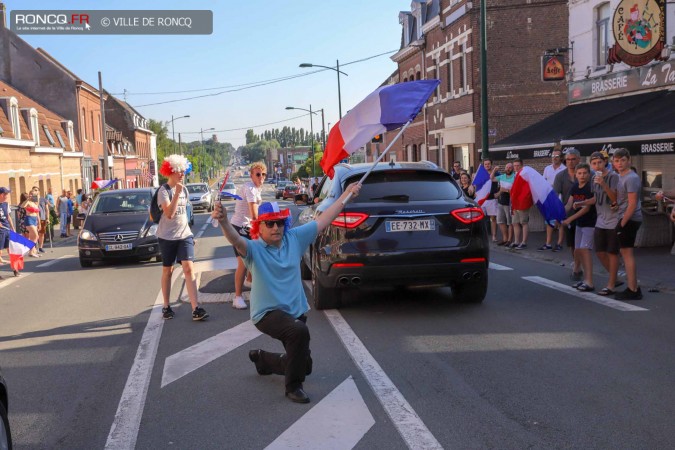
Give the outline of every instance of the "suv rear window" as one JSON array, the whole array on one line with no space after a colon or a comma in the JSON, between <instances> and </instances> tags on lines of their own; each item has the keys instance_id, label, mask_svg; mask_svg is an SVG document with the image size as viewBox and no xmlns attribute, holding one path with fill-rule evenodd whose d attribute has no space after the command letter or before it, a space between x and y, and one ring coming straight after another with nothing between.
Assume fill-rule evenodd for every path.
<instances>
[{"instance_id":1,"label":"suv rear window","mask_svg":"<svg viewBox=\"0 0 675 450\"><path fill-rule=\"evenodd\" d=\"M427 201L456 199L460 197L460 193L457 187L451 181L450 175L442 172L420 171L386 170L371 173L366 180L356 201L361 203L372 202L400 202ZM361 175L350 179L346 182L345 186L360 179Z\"/></svg>"}]
</instances>

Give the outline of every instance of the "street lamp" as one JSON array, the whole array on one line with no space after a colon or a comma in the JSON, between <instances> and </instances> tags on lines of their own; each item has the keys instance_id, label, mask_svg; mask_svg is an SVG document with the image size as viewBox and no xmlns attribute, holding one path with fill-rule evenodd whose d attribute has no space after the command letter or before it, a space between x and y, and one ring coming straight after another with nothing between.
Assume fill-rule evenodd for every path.
<instances>
[{"instance_id":1,"label":"street lamp","mask_svg":"<svg viewBox=\"0 0 675 450\"><path fill-rule=\"evenodd\" d=\"M214 128L202 129L200 128L201 143L202 149L200 169L200 178L204 179L203 172L205 163L204 158L205 151L204 144L203 132L206 131L212 131L216 129Z\"/></svg>"},{"instance_id":2,"label":"street lamp","mask_svg":"<svg viewBox=\"0 0 675 450\"><path fill-rule=\"evenodd\" d=\"M311 139L312 161L312 177L316 176L315 169L315 152L313 142L314 135L313 134L313 115L319 113L316 111L312 111L311 103L309 110L302 108L288 106L284 109L289 110L299 110L306 111L310 113L310 127ZM318 110L321 111L322 123L322 151L325 151L325 136L324 113L324 108Z\"/></svg>"},{"instance_id":3,"label":"street lamp","mask_svg":"<svg viewBox=\"0 0 675 450\"><path fill-rule=\"evenodd\" d=\"M174 121L176 120L184 118L189 118L190 116L191 115L187 115L179 117L174 118L173 114L171 117L172 131L172 136L174 152L175 154L175 140Z\"/></svg>"},{"instance_id":4,"label":"street lamp","mask_svg":"<svg viewBox=\"0 0 675 450\"><path fill-rule=\"evenodd\" d=\"M340 79L340 74L347 76L349 74L340 71L339 60L336 60L336 67L332 67L321 65L309 63L303 63L298 66L304 68L315 67L319 67L336 71L337 75L338 94L339 110L339 115L340 119L342 118L341 105Z\"/></svg>"}]
</instances>

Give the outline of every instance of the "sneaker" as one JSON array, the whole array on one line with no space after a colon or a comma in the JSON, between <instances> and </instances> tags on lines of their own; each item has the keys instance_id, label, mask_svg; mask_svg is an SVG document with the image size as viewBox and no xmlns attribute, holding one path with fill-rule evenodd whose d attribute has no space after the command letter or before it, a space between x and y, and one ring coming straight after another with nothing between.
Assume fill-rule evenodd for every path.
<instances>
[{"instance_id":1,"label":"sneaker","mask_svg":"<svg viewBox=\"0 0 675 450\"><path fill-rule=\"evenodd\" d=\"M198 321L206 319L209 315L203 308L199 307L198 307L193 310L192 315L192 320L194 321Z\"/></svg>"},{"instance_id":2,"label":"sneaker","mask_svg":"<svg viewBox=\"0 0 675 450\"><path fill-rule=\"evenodd\" d=\"M615 299L620 300L641 300L643 297L640 286L636 291L633 291L629 288L627 288L623 291L615 293Z\"/></svg>"},{"instance_id":3,"label":"sneaker","mask_svg":"<svg viewBox=\"0 0 675 450\"><path fill-rule=\"evenodd\" d=\"M252 285L252 282L245 279L243 285L246 288L251 289Z\"/></svg>"},{"instance_id":4,"label":"sneaker","mask_svg":"<svg viewBox=\"0 0 675 450\"><path fill-rule=\"evenodd\" d=\"M235 296L232 303L232 307L236 309L243 310L247 309L248 307L243 297L241 296Z\"/></svg>"},{"instance_id":5,"label":"sneaker","mask_svg":"<svg viewBox=\"0 0 675 450\"><path fill-rule=\"evenodd\" d=\"M39 248L38 251L41 253L45 253L45 250L43 248Z\"/></svg>"},{"instance_id":6,"label":"sneaker","mask_svg":"<svg viewBox=\"0 0 675 450\"><path fill-rule=\"evenodd\" d=\"M162 308L162 318L166 320L171 319L174 317L174 312L170 306Z\"/></svg>"},{"instance_id":7,"label":"sneaker","mask_svg":"<svg viewBox=\"0 0 675 450\"><path fill-rule=\"evenodd\" d=\"M519 245L514 242L508 245L506 246L509 248L514 249Z\"/></svg>"},{"instance_id":8,"label":"sneaker","mask_svg":"<svg viewBox=\"0 0 675 450\"><path fill-rule=\"evenodd\" d=\"M546 244L537 249L538 251L542 251L551 250L554 248L551 246L552 245Z\"/></svg>"},{"instance_id":9,"label":"sneaker","mask_svg":"<svg viewBox=\"0 0 675 450\"><path fill-rule=\"evenodd\" d=\"M552 251L555 252L559 252L563 250L563 247L560 245L556 244L553 249Z\"/></svg>"},{"instance_id":10,"label":"sneaker","mask_svg":"<svg viewBox=\"0 0 675 450\"><path fill-rule=\"evenodd\" d=\"M523 243L520 244L514 248L517 250L522 250L527 248L527 244Z\"/></svg>"}]
</instances>

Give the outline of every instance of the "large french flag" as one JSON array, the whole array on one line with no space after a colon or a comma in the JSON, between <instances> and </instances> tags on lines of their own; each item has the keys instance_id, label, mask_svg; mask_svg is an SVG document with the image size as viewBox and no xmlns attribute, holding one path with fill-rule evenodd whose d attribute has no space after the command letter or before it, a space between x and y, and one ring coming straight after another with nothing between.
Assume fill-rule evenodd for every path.
<instances>
[{"instance_id":1,"label":"large french flag","mask_svg":"<svg viewBox=\"0 0 675 450\"><path fill-rule=\"evenodd\" d=\"M381 87L370 94L352 109L331 129L324 153L320 164L325 173L332 179L334 173L334 166L341 160L346 158L371 140L374 136L400 127L415 118L431 94L439 84L440 80L433 79L408 82Z\"/></svg>"},{"instance_id":2,"label":"large french flag","mask_svg":"<svg viewBox=\"0 0 675 450\"><path fill-rule=\"evenodd\" d=\"M24 269L24 255L30 251L35 245L35 243L15 232L10 230L10 240L9 245L10 265L11 269L18 271Z\"/></svg>"},{"instance_id":3,"label":"large french flag","mask_svg":"<svg viewBox=\"0 0 675 450\"><path fill-rule=\"evenodd\" d=\"M490 174L485 167L481 164L478 169L475 176L472 184L475 186L475 191L476 193L475 198L478 204L481 205L486 201L490 193L492 184Z\"/></svg>"},{"instance_id":4,"label":"large french flag","mask_svg":"<svg viewBox=\"0 0 675 450\"><path fill-rule=\"evenodd\" d=\"M544 177L531 167L525 166L517 175L513 183L511 190L511 208L514 210L525 210L530 208L535 203L547 223L552 226L555 226L555 222L561 223L566 217L564 206L558 196Z\"/></svg>"}]
</instances>

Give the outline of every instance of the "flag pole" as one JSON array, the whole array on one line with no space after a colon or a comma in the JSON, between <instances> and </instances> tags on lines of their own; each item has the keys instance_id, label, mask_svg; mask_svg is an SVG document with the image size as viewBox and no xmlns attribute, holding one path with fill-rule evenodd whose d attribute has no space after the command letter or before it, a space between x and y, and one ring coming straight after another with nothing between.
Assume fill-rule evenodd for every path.
<instances>
[{"instance_id":1,"label":"flag pole","mask_svg":"<svg viewBox=\"0 0 675 450\"><path fill-rule=\"evenodd\" d=\"M411 119L403 126L399 132L380 155L374 162L372 166L368 170L358 182L362 184L374 169L376 166L399 138L406 129L412 122L415 119ZM352 195L351 193L342 201L343 205L349 202Z\"/></svg>"}]
</instances>

